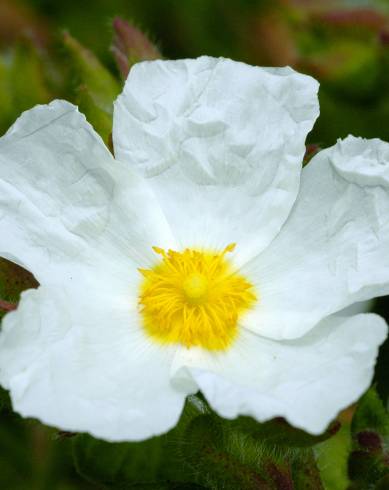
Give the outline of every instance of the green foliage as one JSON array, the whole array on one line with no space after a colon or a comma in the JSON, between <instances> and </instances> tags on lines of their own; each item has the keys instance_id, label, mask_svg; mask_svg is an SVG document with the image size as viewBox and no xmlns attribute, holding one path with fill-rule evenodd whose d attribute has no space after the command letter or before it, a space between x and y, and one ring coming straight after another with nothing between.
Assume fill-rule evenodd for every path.
<instances>
[{"instance_id":1,"label":"green foliage","mask_svg":"<svg viewBox=\"0 0 389 490\"><path fill-rule=\"evenodd\" d=\"M9 395L7 391L0 387L0 415L3 411L4 412L11 410L11 404Z\"/></svg>"},{"instance_id":2,"label":"green foliage","mask_svg":"<svg viewBox=\"0 0 389 490\"><path fill-rule=\"evenodd\" d=\"M13 109L17 114L32 107L38 103L46 103L50 101L51 95L48 85L48 81L45 77L45 67L44 60L32 43L26 42L18 45L14 51L10 68L10 77L12 84L12 89L13 95L12 99Z\"/></svg>"},{"instance_id":3,"label":"green foliage","mask_svg":"<svg viewBox=\"0 0 389 490\"><path fill-rule=\"evenodd\" d=\"M45 70L46 66L42 55L33 44L28 40L24 40L12 48L11 51L2 55L0 52L0 102L1 106L0 119L0 134L2 134L21 113L37 104L47 103L52 97L49 85L49 81L45 74Z\"/></svg>"},{"instance_id":4,"label":"green foliage","mask_svg":"<svg viewBox=\"0 0 389 490\"><path fill-rule=\"evenodd\" d=\"M312 446L328 439L338 432L341 424L337 421L333 422L324 433L317 436L312 435L302 430L295 428L290 425L282 418L277 418L267 422L259 424L253 419L249 417L239 417L236 419L228 422L232 429L236 429L242 432L247 433L258 439L266 440L268 444L272 444L276 446L283 447L303 448Z\"/></svg>"},{"instance_id":5,"label":"green foliage","mask_svg":"<svg viewBox=\"0 0 389 490\"><path fill-rule=\"evenodd\" d=\"M114 77L100 62L94 54L83 46L66 32L63 37L63 41L66 55L65 60L70 69L70 74L72 82L70 88L70 92L75 103L79 105L81 112L84 112L88 120L101 135L106 144L109 144L109 139L112 129L112 124L113 102L120 91L120 85Z\"/></svg>"},{"instance_id":6,"label":"green foliage","mask_svg":"<svg viewBox=\"0 0 389 490\"><path fill-rule=\"evenodd\" d=\"M350 490L366 490L380 488L384 488L389 476L389 415L378 395L373 387L364 396L359 403L352 422L351 428L353 439L353 449L350 455L349 462L349 476L351 481Z\"/></svg>"},{"instance_id":7,"label":"green foliage","mask_svg":"<svg viewBox=\"0 0 389 490\"><path fill-rule=\"evenodd\" d=\"M55 440L51 431L37 423L29 421L27 422L9 411L6 411L0 419L0 489L9 490L89 490L93 488L88 483L80 481L73 468L68 440ZM62 475L62 481L58 480L58 475Z\"/></svg>"},{"instance_id":8,"label":"green foliage","mask_svg":"<svg viewBox=\"0 0 389 490\"><path fill-rule=\"evenodd\" d=\"M353 434L357 434L363 431L370 430L375 431L383 437L388 438L389 434L389 415L375 389L371 387L361 399L358 406L352 421L352 430Z\"/></svg>"},{"instance_id":9,"label":"green foliage","mask_svg":"<svg viewBox=\"0 0 389 490\"><path fill-rule=\"evenodd\" d=\"M322 443L317 445L314 449L315 454L323 485L326 490L344 490L349 487L348 466L348 459L351 448L351 441L350 424L345 421L338 432L332 437Z\"/></svg>"},{"instance_id":10,"label":"green foliage","mask_svg":"<svg viewBox=\"0 0 389 490\"><path fill-rule=\"evenodd\" d=\"M75 439L73 447L77 471L86 478L94 482L104 484L108 486L114 486L119 483L122 485L131 483L135 481L140 482L152 482L160 477L161 466L164 450L164 437L159 437L153 438L143 442L137 443L110 443L94 439L90 436L86 435L78 435Z\"/></svg>"},{"instance_id":11,"label":"green foliage","mask_svg":"<svg viewBox=\"0 0 389 490\"><path fill-rule=\"evenodd\" d=\"M319 471L313 450L312 450L304 454L303 452L299 458L294 459L291 469L292 473L293 488L296 490L324 490L325 488L322 480L322 476Z\"/></svg>"},{"instance_id":12,"label":"green foliage","mask_svg":"<svg viewBox=\"0 0 389 490\"><path fill-rule=\"evenodd\" d=\"M0 107L2 108L0 118L0 135L7 130L7 129L12 122L13 110L12 98L9 95L11 87L10 84L11 83L10 76L10 70L7 62L4 56L0 58Z\"/></svg>"},{"instance_id":13,"label":"green foliage","mask_svg":"<svg viewBox=\"0 0 389 490\"><path fill-rule=\"evenodd\" d=\"M0 422L0 453L2 456L0 459L0 487L15 490L21 490L25 488L26 482L32 479L32 460L29 455L28 431L25 426L17 416L8 414L6 418L4 416Z\"/></svg>"},{"instance_id":14,"label":"green foliage","mask_svg":"<svg viewBox=\"0 0 389 490\"><path fill-rule=\"evenodd\" d=\"M278 490L290 488L312 490L320 490L322 486L320 477L312 449L310 445L314 445L314 438L310 439L309 445L306 437L301 437L302 433L290 427L286 430L294 443L288 445L288 439L278 433L280 422L277 420L262 424L246 419L243 425L221 419L213 414L206 414L196 418L189 424L185 434L184 452L186 464L190 467L197 482L211 489L230 489L243 488L248 490L260 488L272 490ZM250 424L252 431L247 431Z\"/></svg>"},{"instance_id":15,"label":"green foliage","mask_svg":"<svg viewBox=\"0 0 389 490\"><path fill-rule=\"evenodd\" d=\"M200 397L191 397L186 405L178 426L166 434L146 441L130 443L110 443L98 440L88 435L79 435L73 438L73 449L76 468L83 477L92 482L110 488L169 488L247 489L282 490L287 487L297 490L319 490L323 488L313 449L319 440L330 437L331 431L318 438L307 435L289 426L285 429L295 443L291 447L286 439L277 434L281 422L277 420L262 424L244 417L237 422L225 420L212 413Z\"/></svg>"},{"instance_id":16,"label":"green foliage","mask_svg":"<svg viewBox=\"0 0 389 490\"><path fill-rule=\"evenodd\" d=\"M226 430L221 421L213 415L203 415L193 420L189 425L185 435L186 443L184 447L186 464L191 468L197 481L212 489L219 488L233 489L238 488L253 489L261 485L265 488L270 488L270 484L266 474L263 445L251 439L248 435Z\"/></svg>"},{"instance_id":17,"label":"green foliage","mask_svg":"<svg viewBox=\"0 0 389 490\"><path fill-rule=\"evenodd\" d=\"M87 435L77 435L73 440L73 452L75 464L78 472L86 479L97 484L102 484L109 488L143 488L141 484L148 488L159 488L152 485L162 485L160 488L174 488L173 484L178 486L178 482L185 483L186 476L183 470L182 448L183 438L186 428L205 409L197 399L190 397L186 404L184 411L177 426L168 433L145 441L135 442L111 443L99 440Z\"/></svg>"}]
</instances>

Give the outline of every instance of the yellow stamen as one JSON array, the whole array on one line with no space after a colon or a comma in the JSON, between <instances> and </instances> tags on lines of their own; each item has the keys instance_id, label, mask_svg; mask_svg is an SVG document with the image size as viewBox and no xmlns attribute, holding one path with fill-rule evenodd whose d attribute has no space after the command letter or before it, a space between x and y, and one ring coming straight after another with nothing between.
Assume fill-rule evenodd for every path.
<instances>
[{"instance_id":1,"label":"yellow stamen","mask_svg":"<svg viewBox=\"0 0 389 490\"><path fill-rule=\"evenodd\" d=\"M171 250L166 251L158 247L153 247L154 251L163 257L153 269L139 270L144 277L141 287L139 302L145 330L154 339L163 343L178 343L187 347L198 346L210 350L226 350L231 344L238 334L238 319L257 299L252 286L244 277L233 270L225 255L234 250L236 244L231 244L220 253L215 253L190 249L179 252Z\"/></svg>"}]
</instances>

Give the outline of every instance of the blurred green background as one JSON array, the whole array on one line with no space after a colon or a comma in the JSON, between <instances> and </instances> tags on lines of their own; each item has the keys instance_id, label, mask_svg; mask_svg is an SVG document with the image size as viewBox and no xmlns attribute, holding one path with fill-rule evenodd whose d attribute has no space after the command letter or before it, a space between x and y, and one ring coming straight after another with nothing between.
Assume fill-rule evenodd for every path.
<instances>
[{"instance_id":1,"label":"blurred green background","mask_svg":"<svg viewBox=\"0 0 389 490\"><path fill-rule=\"evenodd\" d=\"M0 44L3 50L3 66L10 63L10 49L18 40L27 38L48 57L59 59L61 48L61 32L67 31L85 46L93 51L113 74L117 74L110 46L112 42L112 21L117 16L132 21L155 41L166 58L193 57L203 54L228 57L254 64L280 66L288 64L303 72L312 74L322 82L321 97L321 116L310 140L327 145L351 132L362 136L387 138L389 114L388 78L389 50L389 5L387 0L343 0L184 0L106 0L57 2L50 0L0 0ZM49 81L26 78L26 67L21 67L23 60L19 59L14 69L19 72L12 81L15 91L24 92L26 79L34 83L34 94L17 95L16 105L21 110L36 98L46 100L61 93L59 75L55 70L45 74ZM6 101L1 101L3 105L0 126L3 130L15 116L15 112Z\"/></svg>"},{"instance_id":2,"label":"blurred green background","mask_svg":"<svg viewBox=\"0 0 389 490\"><path fill-rule=\"evenodd\" d=\"M279 66L290 65L298 70L315 76L321 83L320 97L321 115L309 137L310 148L325 147L350 133L366 137L377 137L389 141L389 1L313 0L99 0L89 1L69 0L62 2L47 0L0 0L0 136L22 111L60 97L78 103L109 146L112 115L112 101L120 91L126 72L132 63L143 59L195 57L203 54L228 57L256 65ZM24 421L11 412L6 393L0 392L0 489L62 490L100 488L102 484L91 483L79 476L80 460L74 465L73 454L75 437L70 434L60 434L33 421ZM350 475L345 460L350 438L343 429L334 442L325 447L320 465L327 490L340 490L348 485ZM0 299L16 301L21 290L35 286L34 280L27 274L3 260L0 264ZM376 373L376 388L385 405L389 394L389 342L382 347ZM389 320L388 299L379 299L374 309ZM344 427L348 428L353 409L341 415ZM121 488L152 488L147 486L126 486ZM103 458L100 465L114 463ZM104 455L110 449L104 445Z\"/></svg>"}]
</instances>

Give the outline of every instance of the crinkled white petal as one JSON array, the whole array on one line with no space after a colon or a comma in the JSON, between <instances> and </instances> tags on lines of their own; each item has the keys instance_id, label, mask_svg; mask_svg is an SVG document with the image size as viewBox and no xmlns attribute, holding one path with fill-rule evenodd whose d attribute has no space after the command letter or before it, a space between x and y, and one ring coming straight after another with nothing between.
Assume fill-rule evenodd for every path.
<instances>
[{"instance_id":1,"label":"crinkled white petal","mask_svg":"<svg viewBox=\"0 0 389 490\"><path fill-rule=\"evenodd\" d=\"M157 236L160 246L174 246L175 242L164 217L147 184L127 167L116 162L102 141L75 106L65 101L55 101L47 106L38 106L22 115L0 141L0 255L18 263L31 270L40 282L59 282L73 277L83 264L96 262L98 256L103 263L108 255L116 255L115 261L121 260L120 268L125 269L132 259L133 270L153 260L154 255L151 249Z\"/></svg>"},{"instance_id":2,"label":"crinkled white petal","mask_svg":"<svg viewBox=\"0 0 389 490\"><path fill-rule=\"evenodd\" d=\"M331 316L324 320L305 336L291 341L276 341L258 336L249 331L242 331L237 343L225 354L211 354L199 350L181 351L176 357L172 369L173 376L180 380L179 387L189 387L196 383L214 409L223 417L233 418L239 415L249 415L262 422L275 417L284 417L292 424L313 434L320 434L340 411L355 401L370 386L379 345L384 341L387 333L386 322L375 314L362 314L347 318Z\"/></svg>"},{"instance_id":3,"label":"crinkled white petal","mask_svg":"<svg viewBox=\"0 0 389 490\"><path fill-rule=\"evenodd\" d=\"M300 192L295 205L281 232L266 250L243 268L243 272L250 277L257 287L258 301L255 309L242 319L245 326L260 334L274 338L294 338L304 334L323 318L353 303L389 293L389 144L376 139L366 140L351 136L328 149L320 152L303 171Z\"/></svg>"},{"instance_id":4,"label":"crinkled white petal","mask_svg":"<svg viewBox=\"0 0 389 490\"><path fill-rule=\"evenodd\" d=\"M122 290L113 291L107 284L85 292L85 285L80 285L71 291L53 287L26 292L17 311L9 314L4 318L0 341L0 383L10 390L14 409L23 416L37 418L45 423L67 431L87 432L97 437L112 441L139 440L163 433L175 426L181 413L187 392L172 387L169 376L171 363L175 350L172 346L162 346L150 341L140 328L138 315Z\"/></svg>"},{"instance_id":5,"label":"crinkled white petal","mask_svg":"<svg viewBox=\"0 0 389 490\"><path fill-rule=\"evenodd\" d=\"M267 245L279 230L288 214L297 194L305 139L319 113L317 97L318 84L314 79L297 73L290 68L274 69L254 67L220 58L203 57L193 60L163 61L145 62L135 65L131 70L123 92L115 104L113 138L116 157L147 177L182 248L193 246L220 249L235 241L238 245L235 262L242 263L255 255Z\"/></svg>"}]
</instances>

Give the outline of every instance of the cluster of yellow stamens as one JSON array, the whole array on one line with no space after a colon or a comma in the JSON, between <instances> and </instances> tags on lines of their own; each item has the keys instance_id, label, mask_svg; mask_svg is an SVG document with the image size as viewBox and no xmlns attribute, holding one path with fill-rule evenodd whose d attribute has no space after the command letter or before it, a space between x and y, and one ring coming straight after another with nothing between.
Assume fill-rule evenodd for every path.
<instances>
[{"instance_id":1,"label":"cluster of yellow stamens","mask_svg":"<svg viewBox=\"0 0 389 490\"><path fill-rule=\"evenodd\" d=\"M161 261L151 269L139 271L144 275L139 301L145 329L150 336L163 343L178 343L188 347L197 346L210 350L226 350L238 333L238 317L255 302L256 298L252 286L244 277L233 271L225 256L227 252L232 252L236 244L231 244L220 253L215 253L190 249L179 252L154 247L154 251L162 256Z\"/></svg>"}]
</instances>

